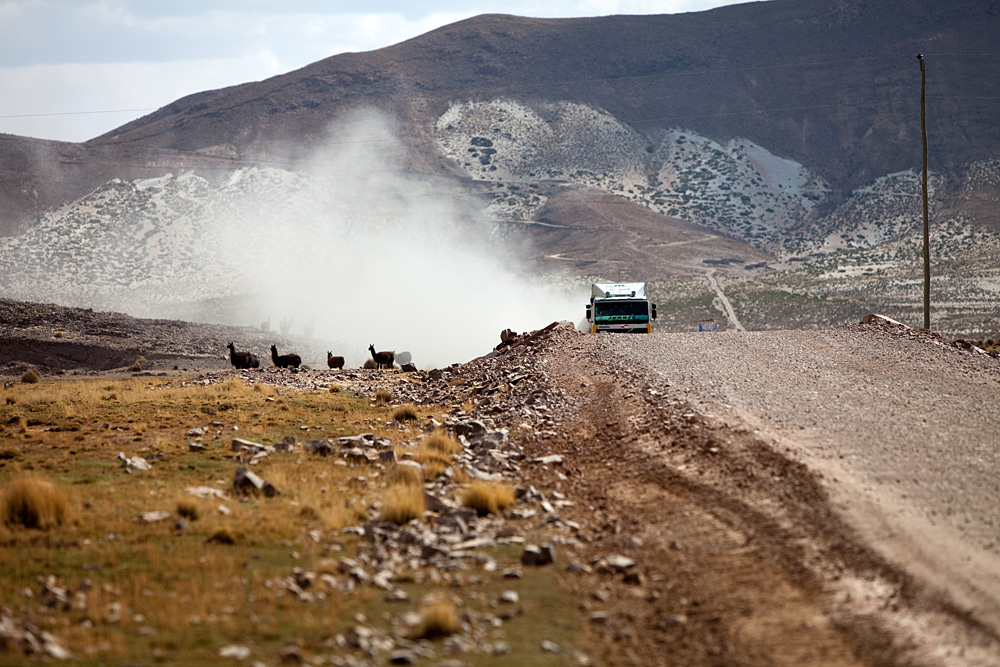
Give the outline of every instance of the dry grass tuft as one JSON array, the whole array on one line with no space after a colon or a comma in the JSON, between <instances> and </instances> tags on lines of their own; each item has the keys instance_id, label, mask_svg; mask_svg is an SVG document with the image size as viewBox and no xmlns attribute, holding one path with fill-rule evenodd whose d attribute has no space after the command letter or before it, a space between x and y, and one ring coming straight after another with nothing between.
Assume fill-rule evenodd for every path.
<instances>
[{"instance_id":1,"label":"dry grass tuft","mask_svg":"<svg viewBox=\"0 0 1000 667\"><path fill-rule=\"evenodd\" d=\"M128 370L132 372L140 372L142 369L142 364L148 363L148 360L143 357L138 357L134 363Z\"/></svg>"},{"instance_id":2,"label":"dry grass tuft","mask_svg":"<svg viewBox=\"0 0 1000 667\"><path fill-rule=\"evenodd\" d=\"M364 362L363 367L365 369L371 370L372 369L377 369L377 364L373 359L369 359Z\"/></svg>"},{"instance_id":3,"label":"dry grass tuft","mask_svg":"<svg viewBox=\"0 0 1000 667\"><path fill-rule=\"evenodd\" d=\"M411 421L417 419L418 415L415 406L407 404L398 407L393 411L392 416L394 421L399 422Z\"/></svg>"},{"instance_id":4,"label":"dry grass tuft","mask_svg":"<svg viewBox=\"0 0 1000 667\"><path fill-rule=\"evenodd\" d=\"M375 401L376 405L385 405L392 402L395 398L393 392L387 389L380 389L376 391L375 397Z\"/></svg>"},{"instance_id":5,"label":"dry grass tuft","mask_svg":"<svg viewBox=\"0 0 1000 667\"><path fill-rule=\"evenodd\" d=\"M334 383L329 386L329 392L332 393L336 393L341 391L341 388L339 384L335 383Z\"/></svg>"},{"instance_id":6,"label":"dry grass tuft","mask_svg":"<svg viewBox=\"0 0 1000 667\"><path fill-rule=\"evenodd\" d=\"M416 450L413 455L414 460L424 465L425 478L429 480L435 479L446 471L452 464L456 455L461 449L461 445L445 432L438 430L419 442Z\"/></svg>"},{"instance_id":7,"label":"dry grass tuft","mask_svg":"<svg viewBox=\"0 0 1000 667\"><path fill-rule=\"evenodd\" d=\"M12 481L4 491L0 508L4 524L11 526L21 525L26 528L45 529L62 524L68 517L68 502L66 492L55 484L39 477L30 476L17 478Z\"/></svg>"},{"instance_id":8,"label":"dry grass tuft","mask_svg":"<svg viewBox=\"0 0 1000 667\"><path fill-rule=\"evenodd\" d=\"M421 620L414 630L413 637L417 639L437 639L447 637L458 632L460 628L458 616L455 607L449 600L437 600L423 607L420 612Z\"/></svg>"},{"instance_id":9,"label":"dry grass tuft","mask_svg":"<svg viewBox=\"0 0 1000 667\"><path fill-rule=\"evenodd\" d=\"M41 377L38 371L34 368L30 368L23 373L21 377L21 382L27 384L34 384L40 382Z\"/></svg>"},{"instance_id":10,"label":"dry grass tuft","mask_svg":"<svg viewBox=\"0 0 1000 667\"><path fill-rule=\"evenodd\" d=\"M177 505L177 511L178 515L187 519L192 522L198 520L200 516L200 512L198 506L193 502L189 500L180 500Z\"/></svg>"},{"instance_id":11,"label":"dry grass tuft","mask_svg":"<svg viewBox=\"0 0 1000 667\"><path fill-rule=\"evenodd\" d=\"M499 514L504 510L512 506L515 501L515 491L509 486L502 483L491 483L480 480L476 480L464 491L461 498L463 506L473 509L481 516L489 514Z\"/></svg>"},{"instance_id":12,"label":"dry grass tuft","mask_svg":"<svg viewBox=\"0 0 1000 667\"><path fill-rule=\"evenodd\" d=\"M403 485L394 487L386 493L383 499L383 505L380 515L381 520L401 525L405 524L412 520L421 518L425 509L424 500L424 494L422 486Z\"/></svg>"},{"instance_id":13,"label":"dry grass tuft","mask_svg":"<svg viewBox=\"0 0 1000 667\"><path fill-rule=\"evenodd\" d=\"M237 541L237 538L234 532L228 528L220 528L214 532L206 541L211 544L228 545L235 545Z\"/></svg>"},{"instance_id":14,"label":"dry grass tuft","mask_svg":"<svg viewBox=\"0 0 1000 667\"><path fill-rule=\"evenodd\" d=\"M423 440L423 446L429 449L450 455L457 454L461 449L460 443L444 431L436 430L433 433Z\"/></svg>"},{"instance_id":15,"label":"dry grass tuft","mask_svg":"<svg viewBox=\"0 0 1000 667\"><path fill-rule=\"evenodd\" d=\"M405 465L396 465L389 470L386 474L386 479L389 486L417 486L422 487L424 481L422 471L413 466Z\"/></svg>"}]
</instances>

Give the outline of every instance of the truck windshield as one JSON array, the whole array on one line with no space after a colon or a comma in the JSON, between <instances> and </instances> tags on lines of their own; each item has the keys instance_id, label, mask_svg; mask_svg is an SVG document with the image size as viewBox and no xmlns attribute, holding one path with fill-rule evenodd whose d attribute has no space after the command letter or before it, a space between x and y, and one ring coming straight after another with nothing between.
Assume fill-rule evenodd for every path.
<instances>
[{"instance_id":1,"label":"truck windshield","mask_svg":"<svg viewBox=\"0 0 1000 667\"><path fill-rule=\"evenodd\" d=\"M595 317L626 316L648 316L648 303L645 301L610 301L595 303Z\"/></svg>"}]
</instances>

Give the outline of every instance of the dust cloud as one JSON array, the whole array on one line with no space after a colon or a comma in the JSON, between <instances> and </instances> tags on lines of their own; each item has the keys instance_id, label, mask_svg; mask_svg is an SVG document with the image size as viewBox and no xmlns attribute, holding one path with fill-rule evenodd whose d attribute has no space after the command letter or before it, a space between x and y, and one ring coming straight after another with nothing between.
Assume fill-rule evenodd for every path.
<instances>
[{"instance_id":1,"label":"dust cloud","mask_svg":"<svg viewBox=\"0 0 1000 667\"><path fill-rule=\"evenodd\" d=\"M347 356L348 366L359 366L368 356L369 343L379 350L409 351L417 367L442 366L483 355L499 342L500 330L531 331L557 320L577 320L586 296L529 274L513 250L489 235L492 224L483 214L483 203L462 190L455 180L421 176L406 168L409 156L391 119L380 112L366 111L340 118L306 165L309 185L287 200L250 202L254 215L219 223L231 225L222 235L245 238L260 251L250 258L238 252L224 254L222 260L232 271L241 273L255 295L244 316L256 324L266 320L276 332L283 320L292 336L309 333L316 339L329 342L334 354Z\"/></svg>"}]
</instances>

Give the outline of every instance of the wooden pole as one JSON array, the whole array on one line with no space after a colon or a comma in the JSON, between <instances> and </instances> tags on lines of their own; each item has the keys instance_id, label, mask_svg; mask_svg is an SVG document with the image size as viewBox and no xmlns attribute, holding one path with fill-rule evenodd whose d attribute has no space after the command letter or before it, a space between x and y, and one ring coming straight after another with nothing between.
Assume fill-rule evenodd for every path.
<instances>
[{"instance_id":1,"label":"wooden pole","mask_svg":"<svg viewBox=\"0 0 1000 667\"><path fill-rule=\"evenodd\" d=\"M922 179L923 236L924 289L923 294L923 328L930 330L930 261L929 238L928 189L928 152L926 126L925 99L925 62L921 53L916 55L920 65L921 79L920 117L923 152Z\"/></svg>"}]
</instances>

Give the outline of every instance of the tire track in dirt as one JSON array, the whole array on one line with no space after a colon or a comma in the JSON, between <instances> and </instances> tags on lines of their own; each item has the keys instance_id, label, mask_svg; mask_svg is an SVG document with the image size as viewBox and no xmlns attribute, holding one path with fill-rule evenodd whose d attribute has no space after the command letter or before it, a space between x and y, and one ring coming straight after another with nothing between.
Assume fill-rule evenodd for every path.
<instances>
[{"instance_id":1,"label":"tire track in dirt","mask_svg":"<svg viewBox=\"0 0 1000 667\"><path fill-rule=\"evenodd\" d=\"M642 574L630 584L597 574L575 581L586 610L610 621L596 628L593 654L601 664L822 665L949 664L940 658L970 648L965 664L992 664L997 639L992 631L881 558L839 517L818 477L805 466L782 455L747 429L732 428L703 419L680 396L663 396L641 370L601 348L600 337L583 337L577 351L556 352L555 375L561 389L586 403L566 429L567 479L583 512L573 518L596 528L589 545L593 557L620 552L639 561ZM922 643L916 635L928 628L932 630Z\"/></svg>"}]
</instances>

